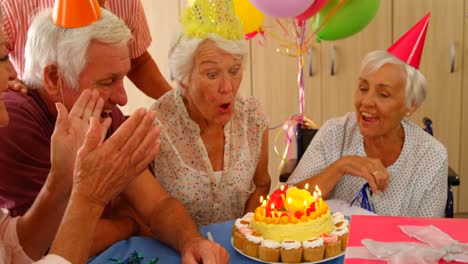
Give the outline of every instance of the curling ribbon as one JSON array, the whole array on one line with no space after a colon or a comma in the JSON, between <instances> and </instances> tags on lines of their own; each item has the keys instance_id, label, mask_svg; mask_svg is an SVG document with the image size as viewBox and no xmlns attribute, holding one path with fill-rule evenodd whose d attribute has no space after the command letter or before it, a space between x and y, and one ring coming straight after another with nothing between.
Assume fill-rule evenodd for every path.
<instances>
[{"instance_id":1,"label":"curling ribbon","mask_svg":"<svg viewBox=\"0 0 468 264\"><path fill-rule=\"evenodd\" d=\"M275 137L274 144L274 150L277 155L281 157L279 168L280 172L288 159L288 157L291 158L290 147L293 140L297 133L298 126L300 125L308 128L319 129L319 126L308 116L295 115L290 118L284 121L281 126L283 130L278 130L278 131ZM283 131L286 138L284 143L286 145L284 150L281 154L278 147L278 142L282 133Z\"/></svg>"},{"instance_id":2,"label":"curling ribbon","mask_svg":"<svg viewBox=\"0 0 468 264\"><path fill-rule=\"evenodd\" d=\"M364 184L360 191L357 194L350 204L351 207L355 202L359 203L359 206L362 208L375 213L375 211L369 199L369 196L372 195L372 191L371 191L369 183L365 183L367 184Z\"/></svg>"}]
</instances>

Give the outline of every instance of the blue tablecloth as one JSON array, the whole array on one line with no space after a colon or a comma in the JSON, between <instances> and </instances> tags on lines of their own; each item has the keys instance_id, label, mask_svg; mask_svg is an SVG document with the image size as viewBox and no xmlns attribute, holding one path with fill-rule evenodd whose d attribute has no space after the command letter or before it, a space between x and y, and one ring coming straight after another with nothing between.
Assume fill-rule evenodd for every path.
<instances>
[{"instance_id":1,"label":"blue tablecloth","mask_svg":"<svg viewBox=\"0 0 468 264\"><path fill-rule=\"evenodd\" d=\"M97 257L90 259L89 264L109 264L116 263L108 260L111 259L119 259L123 260L129 257L132 252L136 251L144 257L143 264L154 258L159 258L157 264L176 263L181 263L181 258L179 253L154 239L145 237L131 237L130 239L118 242L106 250ZM209 231L212 235L214 240L226 248L230 255L230 263L258 264L259 262L247 258L236 251L231 244L231 229L234 221L227 221L221 223L208 225L200 228L200 232L204 235ZM345 258L342 256L338 258L324 263L329 264L342 264Z\"/></svg>"}]
</instances>

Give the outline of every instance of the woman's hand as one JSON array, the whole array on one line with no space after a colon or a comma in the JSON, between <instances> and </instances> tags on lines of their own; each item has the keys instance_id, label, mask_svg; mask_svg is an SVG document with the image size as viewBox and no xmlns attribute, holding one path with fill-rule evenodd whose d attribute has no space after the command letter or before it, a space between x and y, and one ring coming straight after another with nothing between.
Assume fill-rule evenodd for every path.
<instances>
[{"instance_id":1,"label":"woman's hand","mask_svg":"<svg viewBox=\"0 0 468 264\"><path fill-rule=\"evenodd\" d=\"M200 263L213 264L229 263L229 255L227 251L220 244L201 238L196 238L191 242L183 249L181 253L182 257L182 263L187 264L196 264Z\"/></svg>"},{"instance_id":2,"label":"woman's hand","mask_svg":"<svg viewBox=\"0 0 468 264\"><path fill-rule=\"evenodd\" d=\"M389 183L390 177L388 170L384 167L382 163L379 159L357 156L345 156L339 160L337 165L341 168L341 171L343 175L347 174L352 176L361 177L367 180L371 188L373 193L377 194L380 190L385 191Z\"/></svg>"}]
</instances>

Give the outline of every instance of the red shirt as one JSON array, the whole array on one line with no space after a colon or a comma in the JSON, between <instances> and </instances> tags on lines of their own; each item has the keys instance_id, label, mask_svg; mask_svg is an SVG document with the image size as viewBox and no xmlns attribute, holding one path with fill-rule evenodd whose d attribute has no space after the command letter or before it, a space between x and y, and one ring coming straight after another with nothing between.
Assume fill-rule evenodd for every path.
<instances>
[{"instance_id":1,"label":"red shirt","mask_svg":"<svg viewBox=\"0 0 468 264\"><path fill-rule=\"evenodd\" d=\"M12 216L23 215L32 204L44 184L50 169L50 141L54 128L56 119L49 111L45 103L35 90L31 90L28 95L23 95L19 93L8 91L2 95L10 117L10 124L6 127L0 128L0 208L8 208ZM109 135L123 123L125 119L121 111L116 106L112 115L113 122L110 131Z\"/></svg>"}]
</instances>

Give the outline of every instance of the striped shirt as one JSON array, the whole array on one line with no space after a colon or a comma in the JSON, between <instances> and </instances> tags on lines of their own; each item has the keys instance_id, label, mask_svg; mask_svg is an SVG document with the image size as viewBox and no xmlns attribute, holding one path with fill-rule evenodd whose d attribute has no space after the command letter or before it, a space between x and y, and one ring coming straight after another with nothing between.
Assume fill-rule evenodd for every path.
<instances>
[{"instance_id":1,"label":"striped shirt","mask_svg":"<svg viewBox=\"0 0 468 264\"><path fill-rule=\"evenodd\" d=\"M53 8L54 0L0 0L4 15L3 28L7 47L11 53L10 58L18 74L18 79L22 77L25 65L24 51L27 39L27 31L35 16L42 10L48 8ZM151 38L149 29L142 5L140 0L106 0L104 7L122 19L132 32L133 38L129 43L130 55L131 58L137 58L145 52L151 43Z\"/></svg>"}]
</instances>

